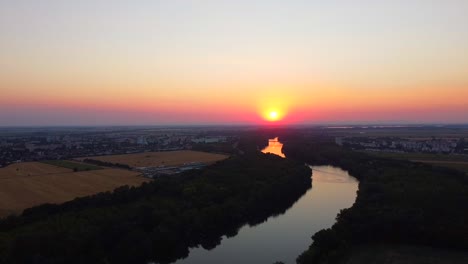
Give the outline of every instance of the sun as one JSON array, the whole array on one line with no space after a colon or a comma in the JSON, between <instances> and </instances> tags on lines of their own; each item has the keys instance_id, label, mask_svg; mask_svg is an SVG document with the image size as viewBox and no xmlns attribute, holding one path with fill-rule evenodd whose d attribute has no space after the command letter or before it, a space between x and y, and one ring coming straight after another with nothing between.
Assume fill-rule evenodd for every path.
<instances>
[{"instance_id":1,"label":"sun","mask_svg":"<svg viewBox=\"0 0 468 264\"><path fill-rule=\"evenodd\" d=\"M273 122L281 120L283 116L283 114L277 110L269 110L265 112L264 117L267 121Z\"/></svg>"},{"instance_id":2,"label":"sun","mask_svg":"<svg viewBox=\"0 0 468 264\"><path fill-rule=\"evenodd\" d=\"M278 118L278 112L274 111L270 111L268 115L270 120L277 120Z\"/></svg>"}]
</instances>

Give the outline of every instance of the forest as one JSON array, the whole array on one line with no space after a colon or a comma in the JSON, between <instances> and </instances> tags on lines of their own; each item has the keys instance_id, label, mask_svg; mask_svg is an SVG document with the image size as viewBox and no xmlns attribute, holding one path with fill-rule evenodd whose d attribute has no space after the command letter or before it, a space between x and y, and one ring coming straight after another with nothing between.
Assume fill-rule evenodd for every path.
<instances>
[{"instance_id":1,"label":"forest","mask_svg":"<svg viewBox=\"0 0 468 264\"><path fill-rule=\"evenodd\" d=\"M283 152L290 158L303 161L313 165L332 164L347 170L360 181L358 195L355 203L351 208L342 210L332 228L320 231L313 235L313 244L297 260L298 264L313 263L344 263L355 245L396 244L410 244L453 249L468 250L468 177L465 173L451 169L402 160L378 158L337 146L331 138L313 135L291 136L286 135L281 139L284 143Z\"/></svg>"},{"instance_id":2,"label":"forest","mask_svg":"<svg viewBox=\"0 0 468 264\"><path fill-rule=\"evenodd\" d=\"M176 176L162 177L138 187L121 187L112 192L100 193L92 196L81 198L59 205L47 204L25 210L20 216L11 216L0 221L0 263L147 263L151 261L159 263L169 263L188 256L189 248L199 246L209 249L219 244L223 235L234 236L243 224L253 225L263 222L270 216L283 213L302 195L311 187L311 171L304 163L281 158L275 155L246 150L227 159L200 170L189 171Z\"/></svg>"}]
</instances>

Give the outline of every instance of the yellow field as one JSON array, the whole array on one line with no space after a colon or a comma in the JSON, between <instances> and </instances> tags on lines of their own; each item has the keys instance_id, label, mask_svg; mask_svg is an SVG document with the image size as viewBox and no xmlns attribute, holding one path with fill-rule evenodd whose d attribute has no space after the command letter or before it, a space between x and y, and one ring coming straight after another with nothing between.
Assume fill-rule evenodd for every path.
<instances>
[{"instance_id":1,"label":"yellow field","mask_svg":"<svg viewBox=\"0 0 468 264\"><path fill-rule=\"evenodd\" d=\"M171 151L169 152L151 152L131 154L88 157L87 158L107 162L125 164L134 167L145 167L168 166L179 166L187 163L196 162L211 163L225 159L229 156L226 155L194 151ZM84 160L85 158L80 158L80 160Z\"/></svg>"},{"instance_id":2,"label":"yellow field","mask_svg":"<svg viewBox=\"0 0 468 264\"><path fill-rule=\"evenodd\" d=\"M22 163L18 163L12 164L4 168L0 168L0 179L16 177L33 176L49 174L63 173L72 172L72 170L67 168L59 167L37 162L24 162Z\"/></svg>"},{"instance_id":3,"label":"yellow field","mask_svg":"<svg viewBox=\"0 0 468 264\"><path fill-rule=\"evenodd\" d=\"M140 176L139 173L120 169L106 169L76 172L72 172L72 170L34 162L14 164L0 170L0 217L13 213L19 213L26 208L45 203L62 203L73 199L77 197L85 196L105 191L110 191L123 185L136 186L150 180ZM19 168L18 172L15 168Z\"/></svg>"},{"instance_id":4,"label":"yellow field","mask_svg":"<svg viewBox=\"0 0 468 264\"><path fill-rule=\"evenodd\" d=\"M448 263L453 264L464 264L468 263L468 252L460 250L434 248L426 246L398 244L395 245L389 244L383 245L366 245L352 246L349 256L346 262L348 264L376 263L395 264L444 264Z\"/></svg>"},{"instance_id":5,"label":"yellow field","mask_svg":"<svg viewBox=\"0 0 468 264\"><path fill-rule=\"evenodd\" d=\"M410 161L417 162L428 163L433 165L444 166L442 167L447 167L458 170L468 173L468 162L464 161L451 161L431 160L412 160Z\"/></svg>"}]
</instances>

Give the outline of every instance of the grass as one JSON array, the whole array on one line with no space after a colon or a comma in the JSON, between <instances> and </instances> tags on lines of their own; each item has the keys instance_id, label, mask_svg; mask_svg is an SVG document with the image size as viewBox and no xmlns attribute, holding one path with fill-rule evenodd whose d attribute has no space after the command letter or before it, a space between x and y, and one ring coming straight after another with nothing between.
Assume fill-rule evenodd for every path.
<instances>
[{"instance_id":1,"label":"grass","mask_svg":"<svg viewBox=\"0 0 468 264\"><path fill-rule=\"evenodd\" d=\"M19 163L15 163L5 167L0 168L0 179L28 177L43 175L63 173L74 172L71 170L66 168L60 167L55 166L39 162L23 162Z\"/></svg>"},{"instance_id":2,"label":"grass","mask_svg":"<svg viewBox=\"0 0 468 264\"><path fill-rule=\"evenodd\" d=\"M353 135L357 135L369 137L389 137L412 138L430 138L434 137L441 138L461 138L468 137L468 130L467 128L433 127L408 127L404 128L371 128L363 129L365 128L345 129L329 129L332 131L332 135L345 136Z\"/></svg>"},{"instance_id":3,"label":"grass","mask_svg":"<svg viewBox=\"0 0 468 264\"><path fill-rule=\"evenodd\" d=\"M97 169L90 171L85 171L73 172L72 170L41 163L35 162L20 167L20 172L28 169L28 175L15 175L16 171L16 167L0 169L0 174L6 177L0 177L0 218L12 214L18 214L27 208L45 203L61 203L72 200L77 197L87 196L101 192L111 191L118 187L126 185L133 186L138 186L150 180L141 176L138 172L118 169Z\"/></svg>"},{"instance_id":4,"label":"grass","mask_svg":"<svg viewBox=\"0 0 468 264\"><path fill-rule=\"evenodd\" d=\"M362 263L375 264L385 263L392 264L406 264L410 263L415 264L446 264L444 263L461 264L468 263L468 252L445 249L433 248L425 246L405 245L363 245L361 246L354 246L351 251L351 255L346 263L349 264L358 264Z\"/></svg>"},{"instance_id":5,"label":"grass","mask_svg":"<svg viewBox=\"0 0 468 264\"><path fill-rule=\"evenodd\" d=\"M446 154L419 153L401 153L387 152L383 152L363 151L366 153L375 156L385 158L389 158L405 160L425 160L442 161L446 161L455 162L453 161L462 162L468 162L468 155Z\"/></svg>"},{"instance_id":6,"label":"grass","mask_svg":"<svg viewBox=\"0 0 468 264\"><path fill-rule=\"evenodd\" d=\"M64 160L47 160L45 161L40 161L43 163L59 167L66 168L70 169L76 172L83 171L89 171L102 169L101 167L94 165L83 163L76 162Z\"/></svg>"},{"instance_id":7,"label":"grass","mask_svg":"<svg viewBox=\"0 0 468 264\"><path fill-rule=\"evenodd\" d=\"M431 164L437 166L446 167L454 169L468 173L468 162L457 162L445 161L425 160L412 160L416 162L421 162Z\"/></svg>"},{"instance_id":8,"label":"grass","mask_svg":"<svg viewBox=\"0 0 468 264\"><path fill-rule=\"evenodd\" d=\"M410 160L410 161L426 163L437 166L446 167L454 169L468 173L468 155L441 154L421 153L404 153L382 152L371 152L365 151L365 153L378 157L385 158L397 159L402 160Z\"/></svg>"},{"instance_id":9,"label":"grass","mask_svg":"<svg viewBox=\"0 0 468 264\"><path fill-rule=\"evenodd\" d=\"M124 164L133 167L145 167L168 166L180 166L192 162L213 163L225 159L229 156L226 155L211 153L196 151L190 151L184 150L182 151L154 152L150 152L130 154L116 155L103 156L80 158L81 161L87 158L104 162L108 162L116 164Z\"/></svg>"}]
</instances>

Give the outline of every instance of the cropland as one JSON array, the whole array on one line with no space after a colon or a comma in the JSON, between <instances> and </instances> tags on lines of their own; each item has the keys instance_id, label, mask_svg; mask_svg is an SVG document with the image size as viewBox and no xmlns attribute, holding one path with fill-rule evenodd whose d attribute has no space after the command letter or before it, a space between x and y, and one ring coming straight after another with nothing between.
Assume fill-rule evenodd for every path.
<instances>
[{"instance_id":1,"label":"cropland","mask_svg":"<svg viewBox=\"0 0 468 264\"><path fill-rule=\"evenodd\" d=\"M112 190L123 185L138 186L149 180L143 177L137 172L126 170L107 168L75 172L71 169L38 162L26 162L22 163L16 163L0 169L0 218L12 214L18 214L27 208L45 203L62 203L71 200L75 198Z\"/></svg>"},{"instance_id":2,"label":"cropland","mask_svg":"<svg viewBox=\"0 0 468 264\"><path fill-rule=\"evenodd\" d=\"M447 167L468 173L468 155L459 155L451 154L453 155L443 154L419 153L400 153L378 152L364 152L380 158L387 158L405 160L409 160L415 162L420 162L434 165L438 166Z\"/></svg>"},{"instance_id":3,"label":"cropland","mask_svg":"<svg viewBox=\"0 0 468 264\"><path fill-rule=\"evenodd\" d=\"M90 164L83 163L79 162L64 160L45 160L47 161L42 161L40 162L55 166L60 167L71 169L75 171L88 171L93 170L102 169L101 167Z\"/></svg>"},{"instance_id":4,"label":"cropland","mask_svg":"<svg viewBox=\"0 0 468 264\"><path fill-rule=\"evenodd\" d=\"M180 166L182 165L196 162L207 163L207 164L226 159L229 156L221 154L193 151L189 151L184 150L184 151L153 152L137 153L133 154L115 155L88 157L77 159L80 160L90 159L108 163L127 165L134 168L141 167L173 166Z\"/></svg>"}]
</instances>

